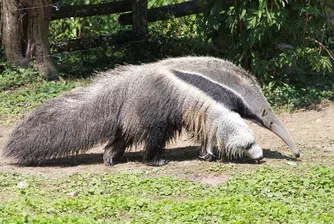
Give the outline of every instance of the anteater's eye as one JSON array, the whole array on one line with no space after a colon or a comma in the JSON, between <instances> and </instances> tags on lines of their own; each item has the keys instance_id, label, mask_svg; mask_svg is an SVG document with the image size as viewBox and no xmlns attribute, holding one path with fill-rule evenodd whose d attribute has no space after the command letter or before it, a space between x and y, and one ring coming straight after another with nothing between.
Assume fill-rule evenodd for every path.
<instances>
[{"instance_id":1,"label":"anteater's eye","mask_svg":"<svg viewBox=\"0 0 334 224\"><path fill-rule=\"evenodd\" d=\"M267 111L264 107L261 112L261 117L264 117L267 113Z\"/></svg>"},{"instance_id":2,"label":"anteater's eye","mask_svg":"<svg viewBox=\"0 0 334 224\"><path fill-rule=\"evenodd\" d=\"M246 145L245 149L248 150L252 147L254 143L250 143Z\"/></svg>"}]
</instances>

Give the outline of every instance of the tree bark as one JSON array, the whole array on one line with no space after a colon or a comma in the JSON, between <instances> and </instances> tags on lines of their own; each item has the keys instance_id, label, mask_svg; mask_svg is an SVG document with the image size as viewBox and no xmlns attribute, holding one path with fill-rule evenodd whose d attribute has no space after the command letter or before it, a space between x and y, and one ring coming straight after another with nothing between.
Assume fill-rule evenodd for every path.
<instances>
[{"instance_id":1,"label":"tree bark","mask_svg":"<svg viewBox=\"0 0 334 224\"><path fill-rule=\"evenodd\" d=\"M24 66L26 63L24 59L23 53L22 36L22 24L19 19L23 17L23 11L16 11L19 5L18 1L8 0L2 0L2 36L3 40L4 52L8 60L12 62L17 65Z\"/></svg>"},{"instance_id":2,"label":"tree bark","mask_svg":"<svg viewBox=\"0 0 334 224\"><path fill-rule=\"evenodd\" d=\"M50 6L53 0L2 0L2 21L3 43L7 60L16 65L25 67L32 66L38 70L38 71L47 75L51 75L56 74L57 70L50 54L50 48L48 40L48 28L52 7Z\"/></svg>"}]
</instances>

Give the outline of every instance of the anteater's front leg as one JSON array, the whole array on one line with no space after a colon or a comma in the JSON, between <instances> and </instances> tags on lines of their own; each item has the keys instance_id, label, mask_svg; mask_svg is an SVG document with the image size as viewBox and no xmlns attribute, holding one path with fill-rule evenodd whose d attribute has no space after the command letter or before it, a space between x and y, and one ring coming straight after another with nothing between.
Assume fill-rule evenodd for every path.
<instances>
[{"instance_id":1,"label":"anteater's front leg","mask_svg":"<svg viewBox=\"0 0 334 224\"><path fill-rule=\"evenodd\" d=\"M213 153L212 147L211 142L210 144L207 140L203 142L202 143L200 148L200 152L198 157L201 159L209 162L214 161L216 160L216 156Z\"/></svg>"},{"instance_id":2,"label":"anteater's front leg","mask_svg":"<svg viewBox=\"0 0 334 224\"><path fill-rule=\"evenodd\" d=\"M126 148L126 144L124 140L120 138L118 138L113 141L108 143L104 149L104 153L103 157L104 163L106 166L110 166L114 165L119 161L121 157L124 153Z\"/></svg>"}]
</instances>

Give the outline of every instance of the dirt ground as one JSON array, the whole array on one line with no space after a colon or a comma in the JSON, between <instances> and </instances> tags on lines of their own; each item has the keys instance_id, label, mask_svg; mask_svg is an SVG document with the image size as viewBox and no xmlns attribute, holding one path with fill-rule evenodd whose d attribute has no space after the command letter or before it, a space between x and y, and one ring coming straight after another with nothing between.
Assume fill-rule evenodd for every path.
<instances>
[{"instance_id":1,"label":"dirt ground","mask_svg":"<svg viewBox=\"0 0 334 224\"><path fill-rule=\"evenodd\" d=\"M265 129L261 128L254 124L250 123L249 124L256 134L258 144L264 149L264 153L265 159L261 164L247 163L236 161L220 163L200 161L197 157L197 146L186 138L188 136L183 136L174 143L168 146L166 157L170 162L166 166L160 167L151 167L142 163L141 151L137 150L126 152L124 162L108 168L103 165L103 146L97 147L91 150L84 155L80 155L75 158L59 159L52 161L47 165L36 167L23 167L15 165L8 159L1 157L1 153L10 134L14 126L0 126L0 172L15 172L26 173L51 177L57 177L78 172L101 172L116 173L124 171L131 171L136 170L143 171L147 170L158 175L170 175L210 184L215 185L225 180L229 175L216 173L209 170L220 169L218 164L222 164L226 167L235 167L243 169L252 169L253 167L267 165L283 165L320 164L325 163L329 166L334 168L334 104L328 104L315 110L300 111L290 114L287 113L278 115L287 128L295 141L301 150L301 158L297 160L293 158L291 153L288 148L277 136Z\"/></svg>"}]
</instances>

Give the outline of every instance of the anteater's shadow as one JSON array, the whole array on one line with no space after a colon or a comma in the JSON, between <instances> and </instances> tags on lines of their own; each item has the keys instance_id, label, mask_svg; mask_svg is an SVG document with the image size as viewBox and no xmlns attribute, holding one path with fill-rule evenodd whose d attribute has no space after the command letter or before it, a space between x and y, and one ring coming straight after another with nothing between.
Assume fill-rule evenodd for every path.
<instances>
[{"instance_id":1,"label":"anteater's shadow","mask_svg":"<svg viewBox=\"0 0 334 224\"><path fill-rule=\"evenodd\" d=\"M85 153L87 154L82 154L70 156L66 157L46 160L41 163L37 164L30 164L27 166L46 166L44 167L53 166L59 166L66 167L82 165L103 164L103 153ZM164 154L165 158L171 161L175 161L198 160L198 146L189 146L187 147L181 147L170 149L165 150ZM143 151L127 151L118 163L137 162L143 162Z\"/></svg>"},{"instance_id":2,"label":"anteater's shadow","mask_svg":"<svg viewBox=\"0 0 334 224\"><path fill-rule=\"evenodd\" d=\"M288 156L277 151L273 151L269 149L263 149L264 158L272 159L289 160L291 161L292 159L293 161L298 160L294 157L290 156Z\"/></svg>"},{"instance_id":3,"label":"anteater's shadow","mask_svg":"<svg viewBox=\"0 0 334 224\"><path fill-rule=\"evenodd\" d=\"M42 163L38 164L30 164L30 166L61 166L65 167L82 165L103 164L103 153L88 153L86 154L82 154L70 156L62 158L53 159L47 160ZM198 146L190 146L186 147L179 147L166 150L164 155L167 160L171 161L184 161L199 160L199 155ZM126 151L120 162L118 163L137 162L143 162L143 151ZM264 154L264 158L276 159L289 160L295 160L294 158L287 156L276 151L272 151L268 149L263 149ZM223 160L219 160L219 162L248 163L255 163L251 160L246 158L243 158L230 161Z\"/></svg>"},{"instance_id":4,"label":"anteater's shadow","mask_svg":"<svg viewBox=\"0 0 334 224\"><path fill-rule=\"evenodd\" d=\"M291 157L283 154L277 151L273 151L269 149L263 149L263 152L264 160L259 161L255 161L250 159L246 157L238 159L235 159L231 161L227 161L230 162L241 164L243 163L250 164L259 163L261 164L266 163L266 159L275 159L284 160L295 161L296 159L295 157Z\"/></svg>"}]
</instances>

